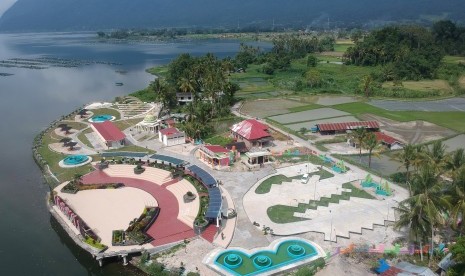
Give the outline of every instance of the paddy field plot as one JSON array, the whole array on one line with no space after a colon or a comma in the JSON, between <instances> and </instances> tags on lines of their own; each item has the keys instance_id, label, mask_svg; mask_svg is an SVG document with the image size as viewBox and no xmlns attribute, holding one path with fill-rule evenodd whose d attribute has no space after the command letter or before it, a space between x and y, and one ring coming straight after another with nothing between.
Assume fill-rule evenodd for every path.
<instances>
[{"instance_id":1,"label":"paddy field plot","mask_svg":"<svg viewBox=\"0 0 465 276\"><path fill-rule=\"evenodd\" d=\"M310 129L310 128L315 126L316 124L327 123L331 123L350 122L354 122L359 121L358 119L353 116L344 116L340 117L336 117L317 120L308 121L297 123L292 124L288 124L285 126L293 130L298 131L302 128Z\"/></svg>"},{"instance_id":2,"label":"paddy field plot","mask_svg":"<svg viewBox=\"0 0 465 276\"><path fill-rule=\"evenodd\" d=\"M460 148L465 148L465 134L460 134L462 135L459 135L444 141L443 142L446 146L446 150L447 152L451 152L455 151Z\"/></svg>"},{"instance_id":3,"label":"paddy field plot","mask_svg":"<svg viewBox=\"0 0 465 276\"><path fill-rule=\"evenodd\" d=\"M306 105L306 103L301 103L296 101L284 99L271 99L267 100L262 100L248 101L244 103L241 110L242 112L254 117L262 118L279 114L290 113L289 109Z\"/></svg>"},{"instance_id":4,"label":"paddy field plot","mask_svg":"<svg viewBox=\"0 0 465 276\"><path fill-rule=\"evenodd\" d=\"M350 115L349 113L342 111L330 108L318 108L320 109L309 110L281 115L269 117L271 119L281 124L287 124L306 121L323 119L328 118Z\"/></svg>"}]
</instances>

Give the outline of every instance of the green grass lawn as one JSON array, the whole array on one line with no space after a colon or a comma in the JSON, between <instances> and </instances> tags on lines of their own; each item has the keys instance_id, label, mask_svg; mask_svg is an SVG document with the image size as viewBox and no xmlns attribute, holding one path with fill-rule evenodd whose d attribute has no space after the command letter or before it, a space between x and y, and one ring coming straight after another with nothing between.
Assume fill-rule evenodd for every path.
<instances>
[{"instance_id":1,"label":"green grass lawn","mask_svg":"<svg viewBox=\"0 0 465 276\"><path fill-rule=\"evenodd\" d=\"M94 131L90 127L89 128L83 131L79 134L77 138L83 143L87 146L91 148L93 148L92 144L91 144L86 135Z\"/></svg>"},{"instance_id":2,"label":"green grass lawn","mask_svg":"<svg viewBox=\"0 0 465 276\"><path fill-rule=\"evenodd\" d=\"M69 121L61 121L63 122L58 122L57 125L62 124L66 124L74 129L79 130L83 129L87 127L87 124L79 122Z\"/></svg>"},{"instance_id":3,"label":"green grass lawn","mask_svg":"<svg viewBox=\"0 0 465 276\"><path fill-rule=\"evenodd\" d=\"M122 131L130 127L135 126L135 125L143 120L143 118L134 118L136 119L132 119L120 120L113 123Z\"/></svg>"},{"instance_id":4,"label":"green grass lawn","mask_svg":"<svg viewBox=\"0 0 465 276\"><path fill-rule=\"evenodd\" d=\"M368 113L394 120L404 122L416 120L423 120L454 130L461 132L465 132L465 112L455 111L441 112L419 111L390 111L383 109L361 102L356 102L354 103L349 103L337 105L334 105L333 108L350 113L357 117L363 114Z\"/></svg>"},{"instance_id":5,"label":"green grass lawn","mask_svg":"<svg viewBox=\"0 0 465 276\"><path fill-rule=\"evenodd\" d=\"M337 43L336 43L334 47L334 51L337 52L342 52L342 53L346 52L346 51L349 47L353 46L353 44Z\"/></svg>"},{"instance_id":6,"label":"green grass lawn","mask_svg":"<svg viewBox=\"0 0 465 276\"><path fill-rule=\"evenodd\" d=\"M130 145L126 146L116 149L105 150L105 152L146 152L149 154L154 154L155 152L155 151L150 149L134 145Z\"/></svg>"},{"instance_id":7,"label":"green grass lawn","mask_svg":"<svg viewBox=\"0 0 465 276\"><path fill-rule=\"evenodd\" d=\"M327 207L329 203L333 203L338 204L340 200L348 200L352 197L356 197L370 199L375 199L375 197L363 190L355 187L350 183L345 183L341 186L344 188L351 189L351 192L342 192L341 195L337 195L333 194L330 198L323 197L316 201L310 200L308 204L306 203L301 203L296 207L289 206L283 205L278 205L272 206L267 209L267 214L271 220L275 223L288 223L301 221L307 219L294 216L294 212L298 212L303 213L308 209L317 209L318 206L325 206Z\"/></svg>"},{"instance_id":8,"label":"green grass lawn","mask_svg":"<svg viewBox=\"0 0 465 276\"><path fill-rule=\"evenodd\" d=\"M101 109L96 109L91 111L95 114L92 116L101 115L110 115L115 117L115 120L119 120L121 117L120 112L114 109L110 108L99 108Z\"/></svg>"},{"instance_id":9,"label":"green grass lawn","mask_svg":"<svg viewBox=\"0 0 465 276\"><path fill-rule=\"evenodd\" d=\"M93 170L92 166L89 164L80 167L72 168L62 168L57 164L67 155L54 152L49 149L48 146L51 143L55 143L57 140L52 139L49 133L55 131L52 129L44 135L41 146L38 150L42 157L45 159L51 170L60 181L60 183L66 181L71 180L75 174L85 174Z\"/></svg>"},{"instance_id":10,"label":"green grass lawn","mask_svg":"<svg viewBox=\"0 0 465 276\"><path fill-rule=\"evenodd\" d=\"M233 142L234 140L234 139L230 137L226 137L225 135L218 135L211 137L204 140L204 142L213 145L219 145L224 147L226 145Z\"/></svg>"},{"instance_id":11,"label":"green grass lawn","mask_svg":"<svg viewBox=\"0 0 465 276\"><path fill-rule=\"evenodd\" d=\"M275 175L265 180L256 188L255 193L260 194L264 194L269 192L273 184L280 185L284 182L290 182L294 179L298 179L302 178L302 175L298 175L290 178L283 175ZM320 170L316 172L314 172L309 174L310 178L313 175L320 175L320 180L321 180L335 176L333 174L325 170Z\"/></svg>"}]
</instances>

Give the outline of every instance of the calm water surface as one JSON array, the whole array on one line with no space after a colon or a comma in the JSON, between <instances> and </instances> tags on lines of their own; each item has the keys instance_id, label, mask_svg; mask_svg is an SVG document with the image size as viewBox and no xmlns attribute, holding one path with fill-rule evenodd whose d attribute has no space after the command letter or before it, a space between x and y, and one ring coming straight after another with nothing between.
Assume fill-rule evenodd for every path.
<instances>
[{"instance_id":1,"label":"calm water surface","mask_svg":"<svg viewBox=\"0 0 465 276\"><path fill-rule=\"evenodd\" d=\"M50 122L78 107L91 101L111 101L115 97L146 87L154 77L144 72L146 68L159 64L164 64L185 51L197 56L211 51L220 57L233 56L239 47L239 42L215 40L187 42L147 44L138 43L126 44L100 43L94 40L94 34L49 33L45 34L0 34L0 61L15 58L35 58L48 56L58 58L105 61L119 63L123 65L91 65L74 68L53 68L38 70L0 67L0 73L9 73L15 75L6 77L0 76L0 135L1 146L0 167L0 275L137 275L138 271L130 267L124 267L119 263L107 264L101 269L91 255L77 247L46 210L45 197L48 187L41 181L41 174L31 157L31 147L34 136ZM123 76L114 70L124 70L129 72ZM114 82L123 82L124 86L116 87Z\"/></svg>"}]
</instances>

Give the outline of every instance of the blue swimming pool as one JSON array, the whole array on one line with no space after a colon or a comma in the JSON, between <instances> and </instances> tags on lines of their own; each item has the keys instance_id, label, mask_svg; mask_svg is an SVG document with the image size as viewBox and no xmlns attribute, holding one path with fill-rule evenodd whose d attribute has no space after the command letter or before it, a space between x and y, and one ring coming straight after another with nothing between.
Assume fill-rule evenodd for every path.
<instances>
[{"instance_id":1,"label":"blue swimming pool","mask_svg":"<svg viewBox=\"0 0 465 276\"><path fill-rule=\"evenodd\" d=\"M112 120L114 117L110 115L95 115L97 116L93 116L89 121L97 123L101 122L108 121Z\"/></svg>"},{"instance_id":2,"label":"blue swimming pool","mask_svg":"<svg viewBox=\"0 0 465 276\"><path fill-rule=\"evenodd\" d=\"M63 161L64 164L69 166L78 165L87 162L89 159L89 157L85 155L73 155L66 157Z\"/></svg>"}]
</instances>

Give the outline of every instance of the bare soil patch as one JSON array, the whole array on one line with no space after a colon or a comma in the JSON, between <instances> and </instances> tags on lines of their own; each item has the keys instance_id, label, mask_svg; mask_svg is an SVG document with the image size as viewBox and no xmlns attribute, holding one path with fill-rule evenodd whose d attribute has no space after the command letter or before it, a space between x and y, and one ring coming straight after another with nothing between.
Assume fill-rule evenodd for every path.
<instances>
[{"instance_id":1,"label":"bare soil patch","mask_svg":"<svg viewBox=\"0 0 465 276\"><path fill-rule=\"evenodd\" d=\"M380 124L381 130L392 136L397 138L405 142L413 144L418 144L428 142L434 140L440 139L451 136L455 134L455 132L449 129L427 122L418 120L409 122L400 122L392 120L382 117L371 114L364 114L359 117L364 120L377 120Z\"/></svg>"}]
</instances>

